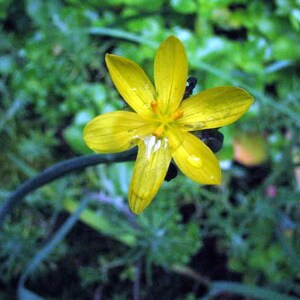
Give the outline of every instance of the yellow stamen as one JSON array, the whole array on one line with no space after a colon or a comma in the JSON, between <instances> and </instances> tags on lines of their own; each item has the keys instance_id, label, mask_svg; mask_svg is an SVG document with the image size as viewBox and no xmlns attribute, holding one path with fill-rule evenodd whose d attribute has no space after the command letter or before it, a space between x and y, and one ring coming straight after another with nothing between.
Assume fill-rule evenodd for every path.
<instances>
[{"instance_id":1,"label":"yellow stamen","mask_svg":"<svg viewBox=\"0 0 300 300\"><path fill-rule=\"evenodd\" d=\"M159 109L158 110L158 105L157 101L152 101L150 104L151 108L154 113L158 113Z\"/></svg>"},{"instance_id":2,"label":"yellow stamen","mask_svg":"<svg viewBox=\"0 0 300 300\"><path fill-rule=\"evenodd\" d=\"M176 111L176 112L172 114L172 119L175 120L176 120L182 117L184 113L182 112L184 111L178 111L180 110Z\"/></svg>"}]
</instances>

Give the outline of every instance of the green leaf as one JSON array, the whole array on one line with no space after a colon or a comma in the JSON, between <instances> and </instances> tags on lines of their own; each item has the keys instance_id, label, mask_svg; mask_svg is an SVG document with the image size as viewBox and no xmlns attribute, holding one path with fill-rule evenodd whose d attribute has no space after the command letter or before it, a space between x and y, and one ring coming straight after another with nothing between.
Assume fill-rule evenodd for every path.
<instances>
[{"instance_id":1,"label":"green leaf","mask_svg":"<svg viewBox=\"0 0 300 300\"><path fill-rule=\"evenodd\" d=\"M82 135L83 130L83 126L71 125L64 130L63 133L64 138L73 151L79 154L85 154L92 153L92 152L86 145L83 139L83 133Z\"/></svg>"},{"instance_id":2,"label":"green leaf","mask_svg":"<svg viewBox=\"0 0 300 300\"><path fill-rule=\"evenodd\" d=\"M7 75L8 74L12 73L15 67L15 63L12 56L10 55L2 55L4 56L0 57L0 73Z\"/></svg>"},{"instance_id":3,"label":"green leaf","mask_svg":"<svg viewBox=\"0 0 300 300\"><path fill-rule=\"evenodd\" d=\"M190 14L196 12L197 6L196 2L193 0L172 0L171 2L171 6L178 12L184 14Z\"/></svg>"},{"instance_id":4,"label":"green leaf","mask_svg":"<svg viewBox=\"0 0 300 300\"><path fill-rule=\"evenodd\" d=\"M290 20L291 18L291 22L294 28L298 31L300 30L300 9L293 9L291 13Z\"/></svg>"}]
</instances>

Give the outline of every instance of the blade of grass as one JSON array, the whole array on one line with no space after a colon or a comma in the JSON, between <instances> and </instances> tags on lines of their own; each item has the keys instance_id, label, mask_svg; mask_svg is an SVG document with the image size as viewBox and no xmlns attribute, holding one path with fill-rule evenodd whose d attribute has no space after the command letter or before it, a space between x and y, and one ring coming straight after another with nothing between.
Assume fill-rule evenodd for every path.
<instances>
[{"instance_id":1,"label":"blade of grass","mask_svg":"<svg viewBox=\"0 0 300 300\"><path fill-rule=\"evenodd\" d=\"M126 31L124 31L120 29L109 28L99 27L92 27L88 29L88 32L93 35L106 36L108 36L125 40L141 44L147 45L151 47L156 48L158 44L148 39L144 38L139 35L133 34Z\"/></svg>"},{"instance_id":2,"label":"blade of grass","mask_svg":"<svg viewBox=\"0 0 300 300\"><path fill-rule=\"evenodd\" d=\"M9 153L10 154L7 154L8 159L22 172L27 176L31 176L29 177L35 176L37 175L37 171L34 169L28 164L23 160L19 158L13 154Z\"/></svg>"},{"instance_id":3,"label":"blade of grass","mask_svg":"<svg viewBox=\"0 0 300 300\"><path fill-rule=\"evenodd\" d=\"M265 288L239 283L222 281L216 281L211 283L210 288L209 294L204 298L211 299L216 296L223 293L237 294L243 296L253 297L257 299L268 300L280 299L281 300L296 300L298 299L292 296L288 296L278 292Z\"/></svg>"},{"instance_id":4,"label":"blade of grass","mask_svg":"<svg viewBox=\"0 0 300 300\"><path fill-rule=\"evenodd\" d=\"M5 124L7 124L8 123L10 119L12 119L15 114L19 111L21 110L24 105L24 100L23 102L19 99L17 99L13 101L13 102L7 110L5 114L0 120L0 131L4 128Z\"/></svg>"}]
</instances>

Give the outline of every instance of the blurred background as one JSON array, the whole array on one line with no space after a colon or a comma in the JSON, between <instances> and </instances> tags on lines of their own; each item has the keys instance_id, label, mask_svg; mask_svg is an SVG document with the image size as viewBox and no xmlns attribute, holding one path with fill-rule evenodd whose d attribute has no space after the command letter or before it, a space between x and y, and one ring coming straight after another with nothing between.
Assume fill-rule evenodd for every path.
<instances>
[{"instance_id":1,"label":"blurred background","mask_svg":"<svg viewBox=\"0 0 300 300\"><path fill-rule=\"evenodd\" d=\"M108 52L124 56L139 63L152 79L154 57L158 45L171 34L177 36L185 45L189 62L189 75L199 79L195 92L222 85L232 85L244 88L255 98L254 106L236 123L221 129L225 137L222 150L217 153L223 170L223 177L221 186L201 186L179 174L174 180L165 183L152 204L138 218L130 215L127 204L127 194L133 163L127 162L91 167L64 177L31 193L8 216L0 232L0 299L36 300L41 299L188 299L300 299L300 150L300 0L247 1L243 0L101 0L14 0L0 0L0 204L23 182L55 163L90 152L83 142L82 129L91 118L102 113L122 108L125 104L114 88L104 63L104 55ZM84 212L78 217L78 207Z\"/></svg>"}]
</instances>

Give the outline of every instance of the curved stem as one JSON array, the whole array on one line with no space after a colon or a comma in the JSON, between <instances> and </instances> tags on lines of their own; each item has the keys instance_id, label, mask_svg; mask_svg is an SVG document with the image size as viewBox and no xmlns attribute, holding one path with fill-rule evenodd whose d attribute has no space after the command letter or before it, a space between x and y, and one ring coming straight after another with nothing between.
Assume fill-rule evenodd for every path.
<instances>
[{"instance_id":1,"label":"curved stem","mask_svg":"<svg viewBox=\"0 0 300 300\"><path fill-rule=\"evenodd\" d=\"M78 157L66 160L58 163L46 169L36 176L20 185L9 197L0 207L0 228L3 223L7 215L10 214L16 204L18 204L26 195L32 191L69 173L79 170L81 170L89 166L93 166L102 163L119 162L127 161L135 159L137 151L138 149L134 148L124 152L117 154L92 154Z\"/></svg>"}]
</instances>

